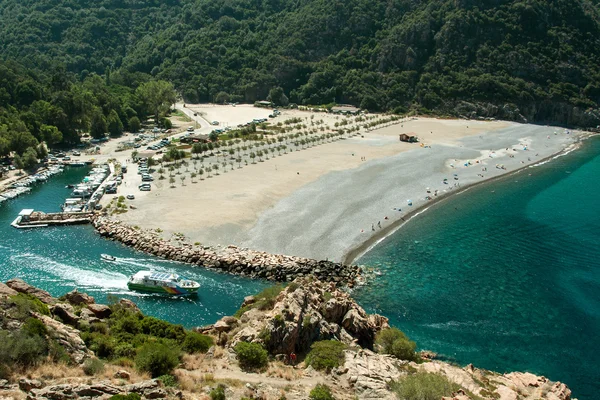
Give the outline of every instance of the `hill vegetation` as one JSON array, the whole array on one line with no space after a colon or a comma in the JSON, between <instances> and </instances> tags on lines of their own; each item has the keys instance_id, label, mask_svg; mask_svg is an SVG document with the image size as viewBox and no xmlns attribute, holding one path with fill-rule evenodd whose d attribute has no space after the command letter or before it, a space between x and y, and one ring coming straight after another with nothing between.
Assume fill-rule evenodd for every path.
<instances>
[{"instance_id":1,"label":"hill vegetation","mask_svg":"<svg viewBox=\"0 0 600 400\"><path fill-rule=\"evenodd\" d=\"M136 90L143 83L156 80L170 81L187 102L228 101L252 102L270 97L278 103L317 104L350 103L372 111L416 112L458 116L479 116L583 126L600 125L600 22L598 2L591 0L404 0L382 1L349 0L342 3L335 0L229 0L217 3L206 0L141 1L137 0L5 0L0 3L0 55L6 62L0 64L0 155L11 149L21 153L43 139L49 143L76 142L80 132L115 133L129 128L130 120L157 113Z\"/></svg>"}]
</instances>

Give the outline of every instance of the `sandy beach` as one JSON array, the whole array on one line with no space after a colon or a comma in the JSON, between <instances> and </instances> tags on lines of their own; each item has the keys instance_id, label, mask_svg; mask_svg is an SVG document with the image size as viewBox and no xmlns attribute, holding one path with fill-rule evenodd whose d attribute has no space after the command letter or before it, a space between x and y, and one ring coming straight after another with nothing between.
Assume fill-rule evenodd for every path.
<instances>
[{"instance_id":1,"label":"sandy beach","mask_svg":"<svg viewBox=\"0 0 600 400\"><path fill-rule=\"evenodd\" d=\"M560 128L492 121L445 120L418 118L366 132L351 138L291 152L239 168L237 163L216 175L192 183L189 177L182 185L178 178L173 188L167 180L154 180L152 192L137 192L139 176L131 168L118 194L135 193L134 209L118 216L124 222L146 228L160 228L167 239L172 233L183 233L189 241L210 245L235 245L275 253L339 261L351 258L395 227L416 210L471 184L487 180L535 163L562 150L574 142L578 134ZM190 118L195 112L202 130L210 129L206 121L218 121L221 125L230 126L262 116L266 110L248 106L188 106ZM299 117L308 122L312 113L297 110L285 111L275 122ZM412 144L400 142L397 136L402 133L413 134L419 137L421 143ZM332 125L342 117L316 112L314 119L323 119L325 124Z\"/></svg>"}]
</instances>

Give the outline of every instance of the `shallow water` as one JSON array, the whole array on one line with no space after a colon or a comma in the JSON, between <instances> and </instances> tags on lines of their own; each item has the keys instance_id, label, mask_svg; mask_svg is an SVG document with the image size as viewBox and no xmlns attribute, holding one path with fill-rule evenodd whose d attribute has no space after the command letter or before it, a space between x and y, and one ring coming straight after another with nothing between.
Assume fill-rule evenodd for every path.
<instances>
[{"instance_id":1,"label":"shallow water","mask_svg":"<svg viewBox=\"0 0 600 400\"><path fill-rule=\"evenodd\" d=\"M579 399L596 399L600 386L600 247L600 137L586 141L584 148L548 163L470 190L444 201L412 220L357 261L378 269L383 273L354 294L357 300L370 311L380 313L390 318L390 322L406 332L421 348L433 350L456 362L499 371L525 370L565 382Z\"/></svg>"},{"instance_id":2,"label":"shallow water","mask_svg":"<svg viewBox=\"0 0 600 400\"><path fill-rule=\"evenodd\" d=\"M86 174L87 168L72 168L52 178L47 183L38 185L30 193L0 205L0 280L5 281L16 276L57 296L77 288L94 296L97 302L106 303L109 295L129 298L137 303L143 312L188 327L213 323L222 316L232 314L241 304L245 296L256 293L269 283L219 273L164 260L132 250L118 243L103 239L95 233L91 226L78 226L17 230L9 225L21 209L28 208L48 212L60 211L60 206L71 191L64 186L70 183L78 183ZM144 269L159 271L172 271L198 281L201 285L198 298L175 298L156 295L139 294L128 291L126 281L131 274ZM118 257L118 261L113 263L101 261L100 256L104 252Z\"/></svg>"}]
</instances>

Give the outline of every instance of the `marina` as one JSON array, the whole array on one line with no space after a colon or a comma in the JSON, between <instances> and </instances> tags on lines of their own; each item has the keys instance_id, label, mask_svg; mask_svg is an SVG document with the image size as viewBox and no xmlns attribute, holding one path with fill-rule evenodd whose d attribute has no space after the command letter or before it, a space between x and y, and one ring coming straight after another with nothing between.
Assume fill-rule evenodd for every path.
<instances>
[{"instance_id":1,"label":"marina","mask_svg":"<svg viewBox=\"0 0 600 400\"><path fill-rule=\"evenodd\" d=\"M64 225L84 224L90 222L94 211L105 192L115 184L115 180L109 179L113 176L115 168L112 164L104 164L95 167L76 185L67 185L67 189L72 186L73 191L61 207L62 212L46 213L32 209L23 209L12 222L11 226L18 229L25 229ZM31 190L30 186L36 182L45 181L51 176L64 170L59 166L51 166L48 170L28 177L14 184L12 190L21 194ZM12 198L16 197L13 192Z\"/></svg>"}]
</instances>

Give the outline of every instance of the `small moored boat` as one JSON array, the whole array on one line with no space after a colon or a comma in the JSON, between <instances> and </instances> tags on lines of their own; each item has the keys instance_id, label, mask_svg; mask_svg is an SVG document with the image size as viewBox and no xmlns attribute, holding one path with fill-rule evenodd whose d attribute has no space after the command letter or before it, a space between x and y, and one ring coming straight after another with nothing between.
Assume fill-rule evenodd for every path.
<instances>
[{"instance_id":1,"label":"small moored boat","mask_svg":"<svg viewBox=\"0 0 600 400\"><path fill-rule=\"evenodd\" d=\"M117 258L111 255L105 254L101 254L101 259L103 259L105 261L116 261Z\"/></svg>"},{"instance_id":2,"label":"small moored boat","mask_svg":"<svg viewBox=\"0 0 600 400\"><path fill-rule=\"evenodd\" d=\"M130 277L127 285L130 290L160 293L172 295L193 295L197 293L200 286L198 282L193 281L172 273L159 273L148 271L140 271Z\"/></svg>"}]
</instances>

